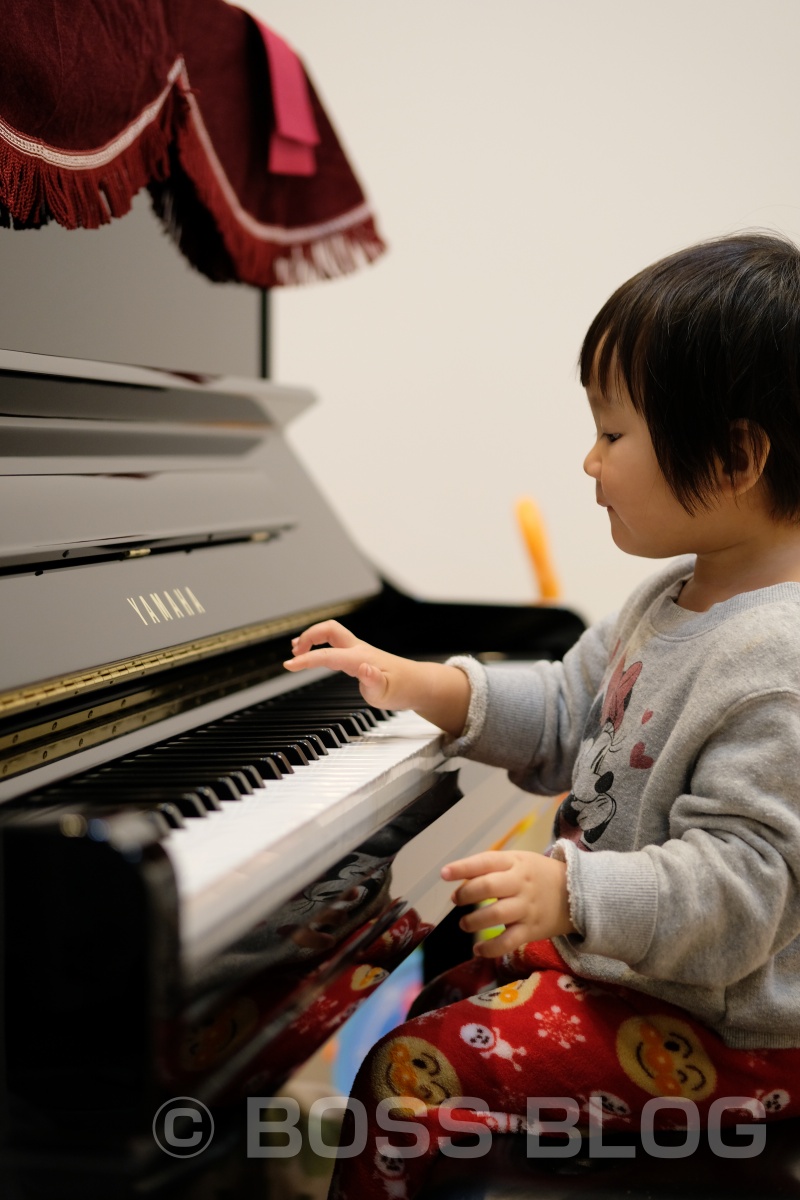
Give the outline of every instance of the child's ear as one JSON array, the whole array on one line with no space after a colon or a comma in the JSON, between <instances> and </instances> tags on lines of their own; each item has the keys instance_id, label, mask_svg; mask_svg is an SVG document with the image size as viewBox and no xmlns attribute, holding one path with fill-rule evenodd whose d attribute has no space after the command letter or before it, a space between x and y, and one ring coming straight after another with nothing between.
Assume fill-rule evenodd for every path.
<instances>
[{"instance_id":1,"label":"child's ear","mask_svg":"<svg viewBox=\"0 0 800 1200\"><path fill-rule=\"evenodd\" d=\"M755 422L741 418L732 422L730 427L731 437L730 466L725 468L724 473L725 481L735 496L741 495L750 490L761 478L770 450L770 440L761 426Z\"/></svg>"}]
</instances>

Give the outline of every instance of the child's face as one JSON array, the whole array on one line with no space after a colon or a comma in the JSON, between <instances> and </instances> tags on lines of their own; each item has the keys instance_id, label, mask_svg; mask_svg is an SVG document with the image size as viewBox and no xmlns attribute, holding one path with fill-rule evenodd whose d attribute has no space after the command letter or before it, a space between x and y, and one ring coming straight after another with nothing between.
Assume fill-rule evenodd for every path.
<instances>
[{"instance_id":1,"label":"child's face","mask_svg":"<svg viewBox=\"0 0 800 1200\"><path fill-rule=\"evenodd\" d=\"M660 558L710 549L715 532L714 509L690 516L673 494L659 466L645 420L635 409L623 385L615 381L612 369L606 391L602 393L594 380L586 389L598 436L583 465L587 474L596 481L596 501L608 511L613 541L621 550L637 556Z\"/></svg>"}]
</instances>

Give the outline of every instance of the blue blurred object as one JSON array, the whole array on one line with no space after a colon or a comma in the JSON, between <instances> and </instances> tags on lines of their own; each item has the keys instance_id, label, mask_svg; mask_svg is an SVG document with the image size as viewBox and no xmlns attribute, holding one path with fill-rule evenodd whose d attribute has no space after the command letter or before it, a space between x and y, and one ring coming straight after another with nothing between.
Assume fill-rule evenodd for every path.
<instances>
[{"instance_id":1,"label":"blue blurred object","mask_svg":"<svg viewBox=\"0 0 800 1200\"><path fill-rule=\"evenodd\" d=\"M368 1051L382 1036L404 1021L409 1007L421 990L423 983L423 968L422 949L420 945L405 959L346 1023L337 1035L336 1054L332 1068L332 1081L339 1095L348 1095L357 1071Z\"/></svg>"}]
</instances>

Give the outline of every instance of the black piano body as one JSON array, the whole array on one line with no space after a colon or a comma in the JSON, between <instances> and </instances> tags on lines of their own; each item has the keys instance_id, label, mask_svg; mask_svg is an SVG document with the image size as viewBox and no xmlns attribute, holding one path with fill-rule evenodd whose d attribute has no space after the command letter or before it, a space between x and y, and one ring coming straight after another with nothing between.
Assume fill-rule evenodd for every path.
<instances>
[{"instance_id":1,"label":"black piano body","mask_svg":"<svg viewBox=\"0 0 800 1200\"><path fill-rule=\"evenodd\" d=\"M557 607L423 603L383 581L363 558L291 450L283 427L312 400L308 393L252 380L225 380L4 352L0 354L0 859L2 907L1 1176L4 1196L248 1195L247 1099L268 1096L343 1023L444 917L450 906L438 869L449 858L495 843L536 805L496 770L443 757L440 733L411 714L390 715L365 706L350 681L316 671L308 679L283 672L290 636L314 620L340 616L360 635L396 652L435 657L465 651L511 657L560 657L583 630L578 616ZM214 1120L213 1142L194 1154L195 1118L161 1145L157 1114L176 1097L190 1097Z\"/></svg>"}]
</instances>

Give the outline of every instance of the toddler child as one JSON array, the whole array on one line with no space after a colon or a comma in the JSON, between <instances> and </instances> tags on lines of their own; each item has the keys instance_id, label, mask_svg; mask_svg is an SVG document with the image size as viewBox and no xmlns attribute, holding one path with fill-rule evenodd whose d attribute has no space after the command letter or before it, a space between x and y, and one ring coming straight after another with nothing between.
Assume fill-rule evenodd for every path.
<instances>
[{"instance_id":1,"label":"toddler child","mask_svg":"<svg viewBox=\"0 0 800 1200\"><path fill-rule=\"evenodd\" d=\"M568 1126L600 1120L606 1130L723 1124L800 1113L800 250L780 237L754 233L699 244L650 266L617 289L593 320L581 349L580 371L597 433L584 463L617 546L631 554L669 561L635 591L620 611L590 628L562 661L494 669L462 656L444 664L411 661L382 652L329 620L294 638L290 671L323 665L356 677L366 702L392 709L412 708L450 734L448 752L503 767L520 787L547 795L569 790L556 815L553 844L546 855L516 850L480 853L444 867L456 905L474 906L460 921L468 933L503 925L500 935L475 943L474 960L446 974L428 1004L443 1004L408 1021L372 1048L352 1092L366 1106L370 1132L362 1152L338 1159L332 1190L340 1197L413 1196L443 1138L455 1127L518 1131L548 1108ZM406 1157L391 1154L376 1106L386 1115L406 1118Z\"/></svg>"}]
</instances>

